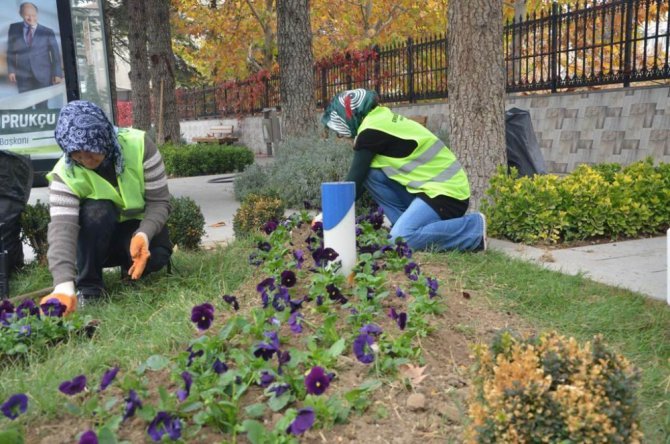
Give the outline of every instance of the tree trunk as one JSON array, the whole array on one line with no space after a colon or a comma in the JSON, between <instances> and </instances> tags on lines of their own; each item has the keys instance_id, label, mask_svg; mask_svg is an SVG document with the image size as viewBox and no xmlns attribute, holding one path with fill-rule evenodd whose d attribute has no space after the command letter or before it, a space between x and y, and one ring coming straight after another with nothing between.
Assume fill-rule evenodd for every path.
<instances>
[{"instance_id":1,"label":"tree trunk","mask_svg":"<svg viewBox=\"0 0 670 444\"><path fill-rule=\"evenodd\" d=\"M152 85L152 97L153 113L156 132L156 142L160 144L170 142L178 144L180 140L180 127L177 109L175 71L175 63L171 43L170 12L170 2L163 0L150 0L146 2L147 11L151 11L148 22L149 48L149 55Z\"/></svg>"},{"instance_id":2,"label":"tree trunk","mask_svg":"<svg viewBox=\"0 0 670 444\"><path fill-rule=\"evenodd\" d=\"M128 40L130 59L130 71L129 76L131 83L132 97L133 127L142 130L150 130L151 124L150 89L147 50L146 15L144 0L126 0L127 4L129 20L129 29Z\"/></svg>"},{"instance_id":3,"label":"tree trunk","mask_svg":"<svg viewBox=\"0 0 670 444\"><path fill-rule=\"evenodd\" d=\"M111 116L114 123L117 123L117 90L115 72L115 62L112 42L111 13L111 6L109 0L105 0L103 3L104 34L108 37L105 40L108 72L109 80L112 112L113 116Z\"/></svg>"},{"instance_id":4,"label":"tree trunk","mask_svg":"<svg viewBox=\"0 0 670 444\"><path fill-rule=\"evenodd\" d=\"M314 84L312 38L309 10L309 0L279 0L277 6L278 50L278 60L280 68L280 89L283 125L283 134L287 136L301 135L316 129L316 122L314 94Z\"/></svg>"},{"instance_id":5,"label":"tree trunk","mask_svg":"<svg viewBox=\"0 0 670 444\"><path fill-rule=\"evenodd\" d=\"M501 0L450 0L448 7L448 93L450 128L450 140L453 148L468 174L472 190L471 207L477 210L497 166L506 163L504 116L504 97L505 93L502 32L502 12L503 4Z\"/></svg>"}]
</instances>

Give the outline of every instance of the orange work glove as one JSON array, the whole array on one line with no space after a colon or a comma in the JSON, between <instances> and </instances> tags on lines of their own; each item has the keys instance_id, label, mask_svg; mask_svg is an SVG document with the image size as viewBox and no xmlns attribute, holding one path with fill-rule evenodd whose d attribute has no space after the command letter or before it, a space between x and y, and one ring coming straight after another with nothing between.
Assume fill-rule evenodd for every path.
<instances>
[{"instance_id":1,"label":"orange work glove","mask_svg":"<svg viewBox=\"0 0 670 444\"><path fill-rule=\"evenodd\" d=\"M138 232L132 237L130 245L130 253L133 263L128 272L128 275L134 280L140 279L145 269L148 260L150 256L148 238L146 234L141 232Z\"/></svg>"},{"instance_id":2,"label":"orange work glove","mask_svg":"<svg viewBox=\"0 0 670 444\"><path fill-rule=\"evenodd\" d=\"M42 298L40 302L40 306L51 299L55 299L65 306L66 309L63 315L71 313L75 311L77 307L77 298L74 289L74 283L70 281L58 284L54 289L54 292Z\"/></svg>"}]
</instances>

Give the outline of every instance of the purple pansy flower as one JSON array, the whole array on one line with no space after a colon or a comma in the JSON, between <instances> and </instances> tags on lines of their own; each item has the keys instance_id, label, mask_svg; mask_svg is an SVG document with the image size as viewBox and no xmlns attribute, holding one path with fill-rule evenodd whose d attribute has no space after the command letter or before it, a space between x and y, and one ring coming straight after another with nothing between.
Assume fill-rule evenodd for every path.
<instances>
[{"instance_id":1,"label":"purple pansy flower","mask_svg":"<svg viewBox=\"0 0 670 444\"><path fill-rule=\"evenodd\" d=\"M438 280L433 278L428 277L427 276L426 281L429 291L429 297L432 298L436 296L437 295L437 291L439 287L439 283Z\"/></svg>"},{"instance_id":2,"label":"purple pansy flower","mask_svg":"<svg viewBox=\"0 0 670 444\"><path fill-rule=\"evenodd\" d=\"M289 352L285 350L285 352L280 351L277 353L278 363L278 374L281 375L283 374L283 365L287 363L291 360L291 356Z\"/></svg>"},{"instance_id":3,"label":"purple pansy flower","mask_svg":"<svg viewBox=\"0 0 670 444\"><path fill-rule=\"evenodd\" d=\"M57 299L53 298L48 300L40 306L44 314L49 317L62 317L66 310L66 306Z\"/></svg>"},{"instance_id":4,"label":"purple pansy flower","mask_svg":"<svg viewBox=\"0 0 670 444\"><path fill-rule=\"evenodd\" d=\"M191 387L193 382L192 376L189 372L185 371L180 374L184 382L184 389L179 389L177 392L177 398L182 402L189 396Z\"/></svg>"},{"instance_id":5,"label":"purple pansy flower","mask_svg":"<svg viewBox=\"0 0 670 444\"><path fill-rule=\"evenodd\" d=\"M3 299L0 303L0 315L10 314L15 312L15 308L13 304L7 299Z\"/></svg>"},{"instance_id":6,"label":"purple pansy flower","mask_svg":"<svg viewBox=\"0 0 670 444\"><path fill-rule=\"evenodd\" d=\"M16 419L19 415L25 413L27 409L28 403L28 398L25 394L19 393L10 396L0 407L0 411L2 411L3 415L9 419L12 420Z\"/></svg>"},{"instance_id":7,"label":"purple pansy flower","mask_svg":"<svg viewBox=\"0 0 670 444\"><path fill-rule=\"evenodd\" d=\"M297 416L294 420L288 427L286 432L297 436L302 434L306 431L310 429L313 425L315 421L315 414L313 408L308 407L299 410Z\"/></svg>"},{"instance_id":8,"label":"purple pansy flower","mask_svg":"<svg viewBox=\"0 0 670 444\"><path fill-rule=\"evenodd\" d=\"M228 370L228 366L217 358L213 364L213 368L214 372L218 374L222 374L226 372Z\"/></svg>"},{"instance_id":9,"label":"purple pansy flower","mask_svg":"<svg viewBox=\"0 0 670 444\"><path fill-rule=\"evenodd\" d=\"M167 412L162 411L157 413L156 417L152 421L149 426L147 431L151 438L156 442L161 441L162 437L167 434L171 440L176 440L180 438L181 434L181 422L178 418L167 413Z\"/></svg>"},{"instance_id":10,"label":"purple pansy flower","mask_svg":"<svg viewBox=\"0 0 670 444\"><path fill-rule=\"evenodd\" d=\"M204 351L203 350L199 350L194 352L192 349L192 345L187 348L187 351L189 351L189 355L187 363L187 367L191 366L195 358L197 358L203 355Z\"/></svg>"},{"instance_id":11,"label":"purple pansy flower","mask_svg":"<svg viewBox=\"0 0 670 444\"><path fill-rule=\"evenodd\" d=\"M382 328L375 324L367 324L362 327L361 327L359 331L364 334L371 335L379 335L383 332Z\"/></svg>"},{"instance_id":12,"label":"purple pansy flower","mask_svg":"<svg viewBox=\"0 0 670 444\"><path fill-rule=\"evenodd\" d=\"M281 274L281 285L286 286L284 287L290 288L294 286L296 282L296 277L295 273L291 270L284 270Z\"/></svg>"},{"instance_id":13,"label":"purple pansy flower","mask_svg":"<svg viewBox=\"0 0 670 444\"><path fill-rule=\"evenodd\" d=\"M98 438L96 434L93 430L88 430L82 434L79 440L79 444L98 444Z\"/></svg>"},{"instance_id":14,"label":"purple pansy flower","mask_svg":"<svg viewBox=\"0 0 670 444\"><path fill-rule=\"evenodd\" d=\"M33 300L28 299L22 302L16 309L16 314L19 319L23 318L27 316L35 316L39 317L39 308Z\"/></svg>"},{"instance_id":15,"label":"purple pansy flower","mask_svg":"<svg viewBox=\"0 0 670 444\"><path fill-rule=\"evenodd\" d=\"M323 223L320 221L316 221L318 222L314 222L311 226L312 231L318 236L322 238L323 236Z\"/></svg>"},{"instance_id":16,"label":"purple pansy flower","mask_svg":"<svg viewBox=\"0 0 670 444\"><path fill-rule=\"evenodd\" d=\"M268 392L273 392L275 397L279 397L289 390L291 385L287 384L277 384L272 387L268 389Z\"/></svg>"},{"instance_id":17,"label":"purple pansy flower","mask_svg":"<svg viewBox=\"0 0 670 444\"><path fill-rule=\"evenodd\" d=\"M257 244L257 248L262 251L267 252L269 252L271 249L272 248L270 243L265 241L262 241Z\"/></svg>"},{"instance_id":18,"label":"purple pansy flower","mask_svg":"<svg viewBox=\"0 0 670 444\"><path fill-rule=\"evenodd\" d=\"M403 330L405 329L407 321L407 315L405 312L397 313L395 309L391 308L389 311L388 315L391 319L395 320L400 329Z\"/></svg>"},{"instance_id":19,"label":"purple pansy flower","mask_svg":"<svg viewBox=\"0 0 670 444\"><path fill-rule=\"evenodd\" d=\"M289 300L290 310L291 314L295 312L301 308L303 303L307 300L307 297L304 297L300 299L293 299Z\"/></svg>"},{"instance_id":20,"label":"purple pansy flower","mask_svg":"<svg viewBox=\"0 0 670 444\"><path fill-rule=\"evenodd\" d=\"M396 240L396 251L399 257L403 257L410 258L412 257L412 251L408 244L405 242L400 240Z\"/></svg>"},{"instance_id":21,"label":"purple pansy flower","mask_svg":"<svg viewBox=\"0 0 670 444\"><path fill-rule=\"evenodd\" d=\"M316 299L316 305L319 306L323 305L324 299L325 298L321 295L318 295Z\"/></svg>"},{"instance_id":22,"label":"purple pansy flower","mask_svg":"<svg viewBox=\"0 0 670 444\"><path fill-rule=\"evenodd\" d=\"M354 340L353 345L353 349L354 353L359 361L365 364L373 363L374 359L374 353L371 349L371 347L374 343L374 339L373 336L363 333Z\"/></svg>"},{"instance_id":23,"label":"purple pansy flower","mask_svg":"<svg viewBox=\"0 0 670 444\"><path fill-rule=\"evenodd\" d=\"M348 299L343 295L338 287L333 284L329 284L326 286L326 290L330 299L337 302L341 303L343 305L347 303Z\"/></svg>"},{"instance_id":24,"label":"purple pansy flower","mask_svg":"<svg viewBox=\"0 0 670 444\"><path fill-rule=\"evenodd\" d=\"M271 332L265 332L264 334L270 341L269 343L263 342L259 343L256 347L256 349L254 352L254 356L258 357L262 357L266 361L270 360L274 354L279 352L279 340L276 332L269 331Z\"/></svg>"},{"instance_id":25,"label":"purple pansy flower","mask_svg":"<svg viewBox=\"0 0 670 444\"><path fill-rule=\"evenodd\" d=\"M271 219L264 224L262 228L264 232L268 235L269 235L277 229L278 225L278 221L275 219Z\"/></svg>"},{"instance_id":26,"label":"purple pansy flower","mask_svg":"<svg viewBox=\"0 0 670 444\"><path fill-rule=\"evenodd\" d=\"M266 388L270 386L275 380L275 376L271 373L265 370L261 372L261 373L259 381L259 385L264 388Z\"/></svg>"},{"instance_id":27,"label":"purple pansy flower","mask_svg":"<svg viewBox=\"0 0 670 444\"><path fill-rule=\"evenodd\" d=\"M79 375L71 380L65 381L60 384L59 389L62 393L70 396L75 395L83 391L86 387L87 379L85 375Z\"/></svg>"},{"instance_id":28,"label":"purple pansy flower","mask_svg":"<svg viewBox=\"0 0 670 444\"><path fill-rule=\"evenodd\" d=\"M405 273L410 280L414 281L418 281L418 275L420 274L420 270L418 264L414 262L411 262L406 265L405 265L404 269Z\"/></svg>"},{"instance_id":29,"label":"purple pansy flower","mask_svg":"<svg viewBox=\"0 0 670 444\"><path fill-rule=\"evenodd\" d=\"M401 298L405 298L406 296L406 295L400 287L398 286L399 287L395 287L395 293L397 297Z\"/></svg>"},{"instance_id":30,"label":"purple pansy flower","mask_svg":"<svg viewBox=\"0 0 670 444\"><path fill-rule=\"evenodd\" d=\"M257 266L261 265L263 263L263 259L259 258L257 253L255 252L254 252L249 255L248 261L250 265Z\"/></svg>"},{"instance_id":31,"label":"purple pansy flower","mask_svg":"<svg viewBox=\"0 0 670 444\"><path fill-rule=\"evenodd\" d=\"M235 311L238 311L240 307L238 299L234 296L230 295L223 295L222 298L225 302L233 307Z\"/></svg>"},{"instance_id":32,"label":"purple pansy flower","mask_svg":"<svg viewBox=\"0 0 670 444\"><path fill-rule=\"evenodd\" d=\"M116 377L116 376L119 371L119 367L115 367L110 369L104 373L99 387L99 391L104 391L113 381Z\"/></svg>"},{"instance_id":33,"label":"purple pansy flower","mask_svg":"<svg viewBox=\"0 0 670 444\"><path fill-rule=\"evenodd\" d=\"M134 415L137 409L142 408L142 404L135 390L129 390L129 396L125 399L126 403L123 419L124 420L128 419Z\"/></svg>"},{"instance_id":34,"label":"purple pansy flower","mask_svg":"<svg viewBox=\"0 0 670 444\"><path fill-rule=\"evenodd\" d=\"M327 263L333 261L339 257L339 254L333 249L329 247L327 248L319 247L311 253L316 265L320 267L327 265Z\"/></svg>"},{"instance_id":35,"label":"purple pansy flower","mask_svg":"<svg viewBox=\"0 0 670 444\"><path fill-rule=\"evenodd\" d=\"M20 336L22 336L27 337L31 335L32 331L31 325L22 325L21 327L20 325L18 332Z\"/></svg>"},{"instance_id":36,"label":"purple pansy flower","mask_svg":"<svg viewBox=\"0 0 670 444\"><path fill-rule=\"evenodd\" d=\"M303 315L299 312L295 312L289 317L289 321L288 321L290 328L293 333L298 334L302 332L303 328L301 324L301 320L303 319Z\"/></svg>"},{"instance_id":37,"label":"purple pansy flower","mask_svg":"<svg viewBox=\"0 0 670 444\"><path fill-rule=\"evenodd\" d=\"M209 303L204 303L204 304L193 306L191 316L191 321L195 323L198 329L202 331L207 330L211 325L214 318L214 307Z\"/></svg>"},{"instance_id":38,"label":"purple pansy flower","mask_svg":"<svg viewBox=\"0 0 670 444\"><path fill-rule=\"evenodd\" d=\"M323 368L319 366L314 366L306 377L304 381L306 389L308 394L319 395L323 394L329 386L331 378L327 375Z\"/></svg>"},{"instance_id":39,"label":"purple pansy flower","mask_svg":"<svg viewBox=\"0 0 670 444\"><path fill-rule=\"evenodd\" d=\"M293 251L293 257L295 258L296 262L296 267L301 270L304 259L304 253L301 249Z\"/></svg>"}]
</instances>

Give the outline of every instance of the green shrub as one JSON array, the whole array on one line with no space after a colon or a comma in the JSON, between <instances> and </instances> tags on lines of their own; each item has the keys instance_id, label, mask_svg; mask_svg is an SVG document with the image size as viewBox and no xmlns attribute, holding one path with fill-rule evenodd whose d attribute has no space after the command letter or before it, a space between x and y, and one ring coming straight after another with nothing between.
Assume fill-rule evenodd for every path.
<instances>
[{"instance_id":1,"label":"green shrub","mask_svg":"<svg viewBox=\"0 0 670 444\"><path fill-rule=\"evenodd\" d=\"M27 243L35 252L36 260L39 264L43 265L47 262L48 240L47 242L48 226L50 219L49 205L38 200L35 205L27 204L21 215L20 221L22 241Z\"/></svg>"},{"instance_id":2,"label":"green shrub","mask_svg":"<svg viewBox=\"0 0 670 444\"><path fill-rule=\"evenodd\" d=\"M612 238L637 236L658 233L667 228L670 220L670 210L667 204L670 200L670 165L664 164L655 167L650 159L622 168L614 164L593 167L582 165L566 176L544 175L518 178L514 170L509 176L502 167L492 179L487 194L491 199L482 203L482 211L487 215L490 235L506 237L514 241L533 243L544 241L554 242L608 237Z\"/></svg>"},{"instance_id":3,"label":"green shrub","mask_svg":"<svg viewBox=\"0 0 670 444\"><path fill-rule=\"evenodd\" d=\"M534 339L523 341L506 332L499 336L490 349L486 345L477 346L474 381L469 410L471 421L466 434L468 443L513 442L592 443L640 443L642 436L639 426L636 393L639 382L639 374L626 359L607 350L599 336L593 342L580 346L574 338L567 339L554 333L546 334Z\"/></svg>"},{"instance_id":4,"label":"green shrub","mask_svg":"<svg viewBox=\"0 0 670 444\"><path fill-rule=\"evenodd\" d=\"M352 146L350 142L334 138L324 139L315 134L309 136L289 139L283 142L278 148L274 163L264 167L251 167L235 178L234 190L236 199L242 201L249 194L275 194L280 196L286 206L290 208L302 208L305 201L315 204L321 201L321 182L342 181L347 174L353 154Z\"/></svg>"},{"instance_id":5,"label":"green shrub","mask_svg":"<svg viewBox=\"0 0 670 444\"><path fill-rule=\"evenodd\" d=\"M195 201L188 197L182 197L176 198L172 197L170 202L172 210L167 222L170 238L173 244L177 245L181 248L194 250L199 248L201 239L205 232L204 228L205 224L205 220L200 208Z\"/></svg>"},{"instance_id":6,"label":"green shrub","mask_svg":"<svg viewBox=\"0 0 670 444\"><path fill-rule=\"evenodd\" d=\"M243 170L254 162L254 155L252 151L245 147L225 145L202 144L186 145L176 145L166 144L159 148L165 164L166 171L169 176L179 176L183 177L229 173Z\"/></svg>"},{"instance_id":7,"label":"green shrub","mask_svg":"<svg viewBox=\"0 0 670 444\"><path fill-rule=\"evenodd\" d=\"M233 229L236 236L243 237L261 229L266 222L272 219L281 220L284 214L285 206L283 202L276 194L269 193L267 194L248 194L242 202L240 207L236 213L233 220Z\"/></svg>"}]
</instances>

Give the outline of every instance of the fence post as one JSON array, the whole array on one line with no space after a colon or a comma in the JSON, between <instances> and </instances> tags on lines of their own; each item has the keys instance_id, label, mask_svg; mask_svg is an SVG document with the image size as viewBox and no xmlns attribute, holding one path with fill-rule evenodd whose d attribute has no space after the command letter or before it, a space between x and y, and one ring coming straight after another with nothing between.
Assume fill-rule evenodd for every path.
<instances>
[{"instance_id":1,"label":"fence post","mask_svg":"<svg viewBox=\"0 0 670 444\"><path fill-rule=\"evenodd\" d=\"M327 68L325 62L324 64L321 68L321 91L322 103L324 110L326 109L328 105L329 97L327 97Z\"/></svg>"},{"instance_id":2,"label":"fence post","mask_svg":"<svg viewBox=\"0 0 670 444\"><path fill-rule=\"evenodd\" d=\"M372 50L375 54L374 59L373 78L374 88L379 98L381 98L380 77L380 64L379 45L375 44L372 48Z\"/></svg>"},{"instance_id":3,"label":"fence post","mask_svg":"<svg viewBox=\"0 0 670 444\"><path fill-rule=\"evenodd\" d=\"M558 31L560 15L560 11L558 3L554 1L552 4L551 15L551 22L550 31L551 35L550 42L550 66L551 92L553 93L557 92L558 80L559 73L558 72Z\"/></svg>"},{"instance_id":4,"label":"fence post","mask_svg":"<svg viewBox=\"0 0 670 444\"><path fill-rule=\"evenodd\" d=\"M413 40L410 36L406 41L407 49L407 67L408 89L408 99L410 103L415 103L414 94L414 78L413 47Z\"/></svg>"},{"instance_id":5,"label":"fence post","mask_svg":"<svg viewBox=\"0 0 670 444\"><path fill-rule=\"evenodd\" d=\"M352 79L351 72L351 55L349 51L347 51L345 55L346 78L347 86L347 90L349 90L353 89Z\"/></svg>"},{"instance_id":6,"label":"fence post","mask_svg":"<svg viewBox=\"0 0 670 444\"><path fill-rule=\"evenodd\" d=\"M269 108L269 78L267 77L263 79L264 88L265 88L263 101L264 101L262 108Z\"/></svg>"},{"instance_id":7,"label":"fence post","mask_svg":"<svg viewBox=\"0 0 670 444\"><path fill-rule=\"evenodd\" d=\"M634 0L627 0L625 5L626 21L624 51L623 83L624 87L630 87L630 78L632 70L632 43L633 21Z\"/></svg>"}]
</instances>

